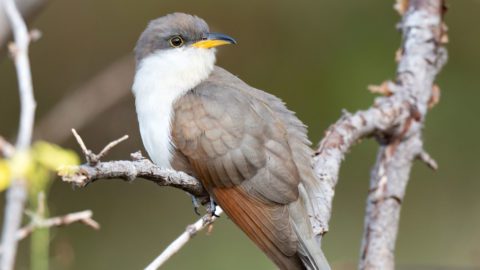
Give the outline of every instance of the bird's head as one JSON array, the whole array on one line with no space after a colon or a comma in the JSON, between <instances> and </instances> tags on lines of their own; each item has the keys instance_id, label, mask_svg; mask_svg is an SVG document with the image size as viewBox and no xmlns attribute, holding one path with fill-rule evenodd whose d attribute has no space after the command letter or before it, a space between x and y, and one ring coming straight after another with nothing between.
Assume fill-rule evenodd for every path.
<instances>
[{"instance_id":1,"label":"bird's head","mask_svg":"<svg viewBox=\"0 0 480 270\"><path fill-rule=\"evenodd\" d=\"M188 53L211 55L215 54L215 47L228 44L237 44L233 38L223 34L217 33L211 33L207 24L204 20L196 16L183 13L172 13L151 21L140 37L135 48L135 54L138 65L143 59L155 54L172 54L178 57L181 55L188 55Z\"/></svg>"}]
</instances>

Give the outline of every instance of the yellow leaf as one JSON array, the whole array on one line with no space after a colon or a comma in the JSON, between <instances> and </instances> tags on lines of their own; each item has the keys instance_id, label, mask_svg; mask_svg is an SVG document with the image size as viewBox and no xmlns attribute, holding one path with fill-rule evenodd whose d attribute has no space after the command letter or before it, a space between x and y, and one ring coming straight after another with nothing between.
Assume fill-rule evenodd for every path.
<instances>
[{"instance_id":1,"label":"yellow leaf","mask_svg":"<svg viewBox=\"0 0 480 270\"><path fill-rule=\"evenodd\" d=\"M31 168L27 174L27 178L29 181L28 190L29 190L31 201L35 201L39 192L45 192L48 188L50 186L52 177L51 173L48 168L37 163L33 166Z\"/></svg>"},{"instance_id":2,"label":"yellow leaf","mask_svg":"<svg viewBox=\"0 0 480 270\"><path fill-rule=\"evenodd\" d=\"M63 166L78 165L80 161L78 155L73 151L62 148L60 146L42 141L39 141L34 144L32 148L33 155L35 156L36 161L50 170L54 171Z\"/></svg>"},{"instance_id":3,"label":"yellow leaf","mask_svg":"<svg viewBox=\"0 0 480 270\"><path fill-rule=\"evenodd\" d=\"M11 180L11 172L9 164L6 160L0 160L0 191L2 191L6 189L10 184Z\"/></svg>"},{"instance_id":4,"label":"yellow leaf","mask_svg":"<svg viewBox=\"0 0 480 270\"><path fill-rule=\"evenodd\" d=\"M29 151L16 152L10 160L0 160L0 191L5 190L10 184L12 178L23 178L29 180L29 190L33 199L38 192L46 190L51 182L51 172L55 171L59 168L64 168L80 164L79 163L79 158L75 152L64 149L56 145L41 141L35 143Z\"/></svg>"},{"instance_id":5,"label":"yellow leaf","mask_svg":"<svg viewBox=\"0 0 480 270\"><path fill-rule=\"evenodd\" d=\"M17 151L12 158L8 162L10 167L11 173L11 177L14 178L25 178L29 171L30 171L32 164L33 166L32 158L29 151Z\"/></svg>"}]
</instances>

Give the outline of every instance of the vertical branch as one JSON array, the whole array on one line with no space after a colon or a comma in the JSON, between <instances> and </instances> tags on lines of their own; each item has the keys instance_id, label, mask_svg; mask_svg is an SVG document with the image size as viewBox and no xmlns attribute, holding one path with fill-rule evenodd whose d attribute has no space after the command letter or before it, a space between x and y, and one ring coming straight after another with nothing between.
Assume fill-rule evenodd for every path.
<instances>
[{"instance_id":1,"label":"vertical branch","mask_svg":"<svg viewBox=\"0 0 480 270\"><path fill-rule=\"evenodd\" d=\"M27 151L31 142L35 110L36 105L34 100L31 74L28 56L28 48L30 41L30 36L25 23L22 18L13 0L1 0L0 3L3 5L13 31L15 44L11 47L11 51L17 72L19 89L21 106L21 112L19 129L16 147L17 154ZM13 270L18 242L16 235L17 230L20 228L25 203L27 195L26 186L26 180L21 172L14 172L14 178L7 192L6 205L2 235L2 241L3 251L0 263L1 270Z\"/></svg>"},{"instance_id":2,"label":"vertical branch","mask_svg":"<svg viewBox=\"0 0 480 270\"><path fill-rule=\"evenodd\" d=\"M14 0L17 8L21 14L24 19L28 22L33 20L47 4L48 0ZM8 17L3 6L0 3L0 61L2 61L5 55L5 50L10 37L12 33L12 29L10 26Z\"/></svg>"},{"instance_id":3,"label":"vertical branch","mask_svg":"<svg viewBox=\"0 0 480 270\"><path fill-rule=\"evenodd\" d=\"M33 90L30 65L28 54L28 49L30 41L30 36L27 27L15 5L14 0L2 0L8 17L14 33L14 45L12 48L12 53L18 78L21 107L20 123L16 147L17 151L23 151L29 148L31 141L36 104L33 95Z\"/></svg>"},{"instance_id":4,"label":"vertical branch","mask_svg":"<svg viewBox=\"0 0 480 270\"><path fill-rule=\"evenodd\" d=\"M423 154L422 130L429 103L433 95L435 77L446 60L446 51L441 46L444 35L442 22L443 0L410 0L401 24L403 36L402 53L397 71L397 80L391 87L394 93L403 96L404 102L408 104L410 116L397 128L390 133L381 134L382 145L378 154L376 163L371 173L370 192L368 197L364 232L361 251L360 269L380 269L385 270L394 269L394 252L399 223L400 212L413 160Z\"/></svg>"},{"instance_id":5,"label":"vertical branch","mask_svg":"<svg viewBox=\"0 0 480 270\"><path fill-rule=\"evenodd\" d=\"M395 269L394 264L394 252L399 223L401 205L409 178L412 162L418 154L418 151L422 149L422 142L420 136L417 135L398 145L397 149L393 150L393 145L384 146L380 147L376 163L372 171L371 178L371 187L369 196L367 202L367 208L365 218L365 227L362 245L360 266L359 269Z\"/></svg>"}]
</instances>

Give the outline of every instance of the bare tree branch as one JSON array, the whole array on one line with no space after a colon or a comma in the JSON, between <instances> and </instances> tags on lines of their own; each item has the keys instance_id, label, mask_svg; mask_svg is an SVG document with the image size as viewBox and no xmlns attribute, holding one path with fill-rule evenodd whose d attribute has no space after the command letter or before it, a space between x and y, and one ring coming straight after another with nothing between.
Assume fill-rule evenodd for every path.
<instances>
[{"instance_id":1,"label":"bare tree branch","mask_svg":"<svg viewBox=\"0 0 480 270\"><path fill-rule=\"evenodd\" d=\"M18 240L21 240L25 238L35 230L38 229L65 226L75 223L79 222L95 230L100 230L100 225L93 218L92 220L93 213L90 209L78 212L70 213L63 216L59 216L37 221L30 224L20 229L17 233Z\"/></svg>"},{"instance_id":2,"label":"bare tree branch","mask_svg":"<svg viewBox=\"0 0 480 270\"><path fill-rule=\"evenodd\" d=\"M39 220L31 223L23 227L17 231L16 236L18 242L24 239L36 230L39 229L64 226L79 222L93 229L98 230L100 229L100 225L92 218L93 212L90 210L85 210L83 211L77 212L66 214L68 215L54 217L43 220ZM3 247L0 246L0 253L4 252L3 251Z\"/></svg>"},{"instance_id":3,"label":"bare tree branch","mask_svg":"<svg viewBox=\"0 0 480 270\"><path fill-rule=\"evenodd\" d=\"M338 180L340 166L346 154L352 146L362 138L373 136L374 134L389 130L398 125L410 114L406 104L403 103L398 96L392 96L388 98L379 98L377 101L378 106L375 106L365 111L360 111L354 114L347 113L339 120L328 129L325 136L316 152L314 159L314 168L317 175L319 176L322 193L318 198L318 204L321 208L322 215L320 219L324 224L324 231L328 231L328 225L331 215L331 208L334 194L334 190Z\"/></svg>"},{"instance_id":4,"label":"bare tree branch","mask_svg":"<svg viewBox=\"0 0 480 270\"><path fill-rule=\"evenodd\" d=\"M207 214L205 215L195 223L188 226L187 227L184 233L183 233L166 248L156 259L145 268L145 270L155 270L159 268L172 256L176 253L194 236L200 231L204 229L213 223L224 211L218 206L214 214Z\"/></svg>"},{"instance_id":5,"label":"bare tree branch","mask_svg":"<svg viewBox=\"0 0 480 270\"><path fill-rule=\"evenodd\" d=\"M436 75L446 61L446 51L436 39L422 40L422 44L413 43L412 38L417 39L416 32L404 29L404 44L402 48L403 54L400 59L398 71L398 77L396 82L387 81L378 87L369 87L369 89L384 94L385 96L377 98L373 106L365 111L360 111L354 114L347 113L339 120L329 128L316 153L314 160L314 167L318 176L320 177L323 194L319 197L319 204L322 208L322 215L321 220L325 222L325 230L328 230L328 223L331 213L331 207L338 176L340 165L345 155L352 146L362 138L375 136L381 144L394 144L396 151L398 142L412 136L413 131L420 131L432 92L433 81ZM433 34L442 35L439 28L432 29L432 21L429 17L415 15L418 24L427 24L429 37L433 38ZM407 13L404 25L411 29L418 25L412 25ZM433 23L436 23L436 27L440 27L441 20L437 19ZM417 85L412 85L412 79L417 80ZM421 49L427 45L427 52ZM405 63L409 63L413 67L407 67ZM411 1L411 5L415 5L415 1ZM422 78L416 78L418 73ZM423 150L414 156L420 155ZM430 166L435 162L429 162Z\"/></svg>"},{"instance_id":6,"label":"bare tree branch","mask_svg":"<svg viewBox=\"0 0 480 270\"><path fill-rule=\"evenodd\" d=\"M35 15L39 13L46 5L48 1L46 0L15 0L15 3L19 11L23 18L24 18L28 21L35 17ZM5 49L9 39L12 33L7 15L2 5L0 5L0 61L5 54Z\"/></svg>"},{"instance_id":7,"label":"bare tree branch","mask_svg":"<svg viewBox=\"0 0 480 270\"><path fill-rule=\"evenodd\" d=\"M153 182L161 186L170 186L181 189L197 197L205 197L207 194L200 182L193 177L183 172L170 169L164 169L157 166L147 159L143 157L141 153L137 152L132 154L132 161L120 161L100 162L100 154L97 155L87 148L80 136L73 130L74 134L86 157L87 161L95 160L93 164L89 162L79 166L72 166L68 168L62 169L59 173L63 181L72 183L77 186L82 187L96 180L103 179L122 179L128 181L132 181L137 178L142 178ZM120 139L114 141L108 144L102 151L102 156L121 141L125 136Z\"/></svg>"},{"instance_id":8,"label":"bare tree branch","mask_svg":"<svg viewBox=\"0 0 480 270\"><path fill-rule=\"evenodd\" d=\"M12 50L12 54L17 72L20 96L21 106L20 124L17 141L15 147L18 154L27 151L30 146L33 128L36 103L33 96L33 90L30 66L28 55L28 49L30 41L30 36L27 27L20 14L13 0L2 0L0 2L4 8L10 23L14 36L14 46L11 46ZM9 270L14 268L15 258L17 249L18 239L14 236L21 224L23 211L27 195L26 186L26 181L23 177L23 172L13 172L14 178L7 192L6 204L4 218L4 224L2 234L2 244L4 251L1 257L0 266L1 270Z\"/></svg>"},{"instance_id":9,"label":"bare tree branch","mask_svg":"<svg viewBox=\"0 0 480 270\"><path fill-rule=\"evenodd\" d=\"M426 115L432 99L436 98L434 79L446 61L446 51L442 46L446 35L442 19L444 10L444 4L442 0L410 0L407 9L400 26L403 34L402 56L398 66L395 87L395 91L403 96L403 101L409 104L411 111L410 117L404 120L394 133L386 134L390 136L380 148L376 163L371 173L370 191L367 201L364 235L362 243L360 269L394 269L394 251L399 222L401 204L403 200L413 160L419 157L426 161L431 167L436 167L436 163L423 151L422 130Z\"/></svg>"},{"instance_id":10,"label":"bare tree branch","mask_svg":"<svg viewBox=\"0 0 480 270\"><path fill-rule=\"evenodd\" d=\"M197 197L203 197L207 194L200 182L196 179L183 172L169 169L163 169L157 166L147 159L137 159L139 160L127 161L126 160L120 161L100 162L94 166L86 164L70 168L66 171L73 171L73 173L61 173L60 175L65 182L69 182L81 187L85 186L91 182L101 179L122 179L128 181L132 181L136 178L142 178L153 182L161 186L169 186L181 189Z\"/></svg>"}]
</instances>

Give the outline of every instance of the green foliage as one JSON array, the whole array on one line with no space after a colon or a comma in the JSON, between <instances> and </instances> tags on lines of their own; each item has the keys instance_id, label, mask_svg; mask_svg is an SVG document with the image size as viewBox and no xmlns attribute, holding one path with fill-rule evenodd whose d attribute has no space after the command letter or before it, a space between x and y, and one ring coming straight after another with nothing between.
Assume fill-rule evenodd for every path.
<instances>
[{"instance_id":1,"label":"green foliage","mask_svg":"<svg viewBox=\"0 0 480 270\"><path fill-rule=\"evenodd\" d=\"M10 169L9 164L6 160L0 160L0 191L2 191L6 189L9 186L11 177L11 173Z\"/></svg>"},{"instance_id":2,"label":"green foliage","mask_svg":"<svg viewBox=\"0 0 480 270\"><path fill-rule=\"evenodd\" d=\"M46 198L42 194L47 194L55 172L62 167L68 167L79 164L79 158L75 152L44 141L37 141L29 151L16 152L11 159L0 160L0 191L7 189L13 178L22 178L27 180L29 195L29 203L31 209L37 209L32 217L31 222L35 223L37 219L44 219L48 218L48 212L46 204ZM48 228L34 230L31 236L31 270L45 270L49 269L49 255L50 233Z\"/></svg>"},{"instance_id":3,"label":"green foliage","mask_svg":"<svg viewBox=\"0 0 480 270\"><path fill-rule=\"evenodd\" d=\"M31 197L31 201L36 199L37 194L42 191L46 191L50 184L52 179L52 173L63 167L66 167L79 164L79 158L77 154L71 150L65 149L57 145L42 141L37 141L29 151L18 152L10 159L0 160L0 191L5 190L9 185L12 178L22 178L27 179L29 192Z\"/></svg>"}]
</instances>

